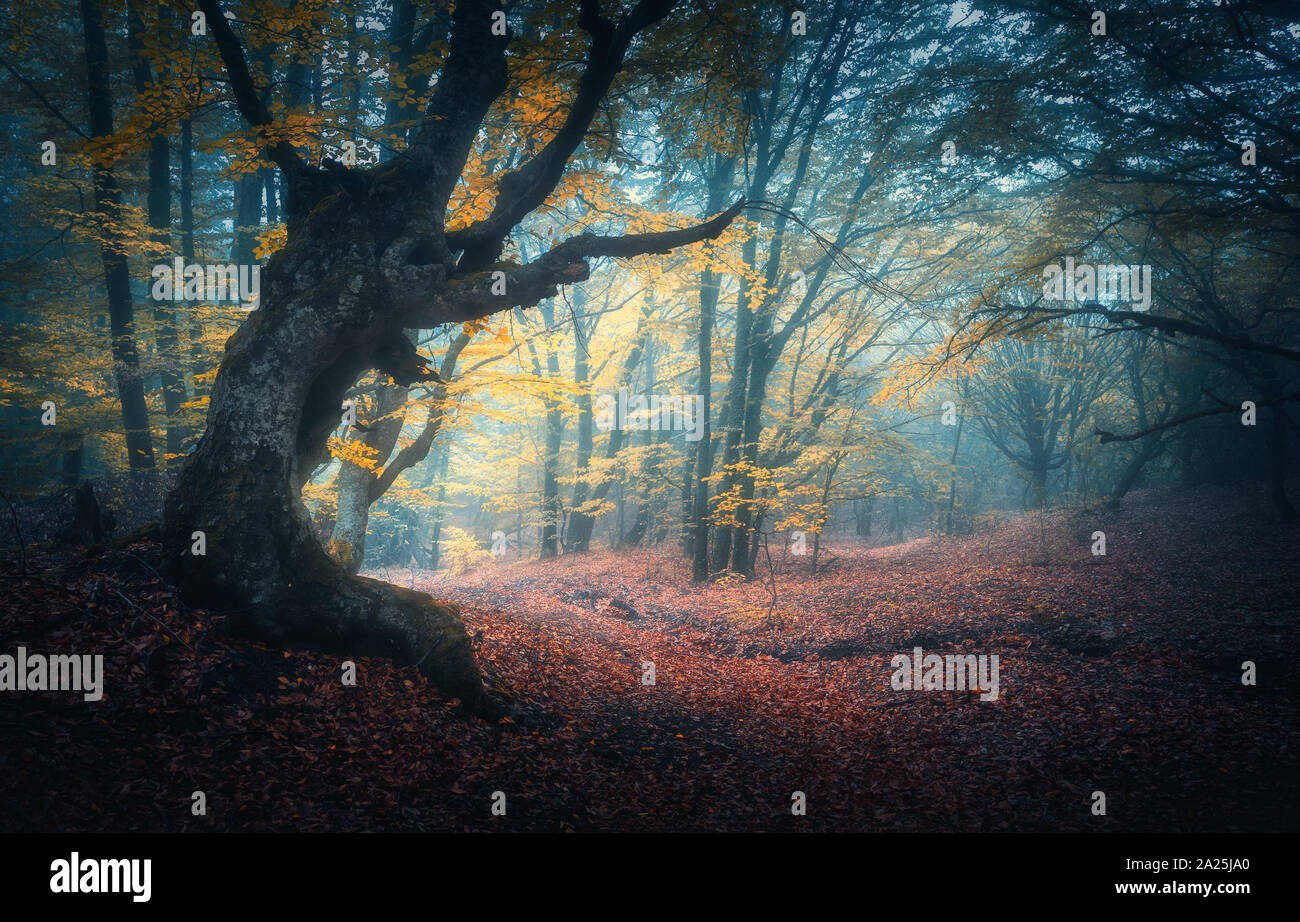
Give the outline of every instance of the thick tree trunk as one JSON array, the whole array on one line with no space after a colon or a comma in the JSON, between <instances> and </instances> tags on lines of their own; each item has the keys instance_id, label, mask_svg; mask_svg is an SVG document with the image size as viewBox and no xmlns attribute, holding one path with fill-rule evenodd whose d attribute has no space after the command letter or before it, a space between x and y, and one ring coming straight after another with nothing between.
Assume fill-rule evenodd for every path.
<instances>
[{"instance_id":1,"label":"thick tree trunk","mask_svg":"<svg viewBox=\"0 0 1300 922\"><path fill-rule=\"evenodd\" d=\"M639 5L615 27L584 5L593 48L565 123L542 151L502 177L491 215L448 234L445 229L448 203L489 107L508 87L504 43L492 34L489 0L460 0L455 9L451 47L417 135L401 158L362 171L329 161L319 168L306 163L290 142L268 140L265 152L285 171L289 239L264 269L258 308L229 340L210 397L207 431L185 464L166 506L163 538L167 572L187 597L230 610L232 625L276 643L308 644L343 655L376 654L415 664L442 687L474 706L486 700L468 636L455 608L416 593L348 574L317 541L299 490L327 454L326 438L339 422L343 397L365 370L377 369L403 386L433 378L402 331L473 320L554 297L559 286L587 280L590 258L653 254L716 237L741 212L743 200L705 224L673 231L617 236L583 234L567 239L525 266L500 260L509 231L549 197L585 136L636 34L666 16L672 4ZM215 0L199 0L230 80L231 94L250 125L263 126L273 121L237 37ZM206 554L192 553L195 531L206 536ZM314 69L313 92L319 105L319 68Z\"/></svg>"},{"instance_id":2,"label":"thick tree trunk","mask_svg":"<svg viewBox=\"0 0 1300 922\"><path fill-rule=\"evenodd\" d=\"M743 285L737 318L737 348L728 400L729 415L724 466L732 465L743 455L746 463L743 475L729 474L724 490L739 482L741 499L732 533L735 547L730 549L724 528L715 551L715 570L725 569L730 551L733 570L748 576L753 574L756 551L751 545L755 532L753 502L755 486L752 474L757 462L757 446L767 382L789 335L796 327L792 317L778 343L773 335L777 304L769 294L759 296L757 309L751 307L748 287ZM780 269L786 216L780 213L775 220L760 284L770 290L775 288ZM812 147L811 140L821 117L812 118L783 202L786 211L794 207L808 169ZM751 182L750 197L763 198L772 173L770 160L768 167L759 170ZM757 238L751 235L745 246L745 264L752 271L757 268ZM816 111L825 112L833 94L834 81L827 79L822 86ZM771 138L763 129L757 137L757 148L765 151ZM803 296L801 308L806 310L817 283ZM842 60L848 46L841 41L834 55Z\"/></svg>"},{"instance_id":3,"label":"thick tree trunk","mask_svg":"<svg viewBox=\"0 0 1300 922\"><path fill-rule=\"evenodd\" d=\"M364 369L377 368L410 385L420 370L394 305L405 303L375 264L376 242L366 231L375 223L356 214L346 196L334 196L318 205L299 234L269 262L265 272L259 307L229 341L213 390L205 434L183 468L165 511L164 545L169 573L188 596L231 609L234 627L276 643L309 645L345 655L384 655L411 664L472 706L481 703L483 689L469 639L455 607L378 581L350 576L316 540L299 491L314 468L326 459L325 437L339 424L343 396ZM206 534L206 555L191 553L194 531Z\"/></svg>"},{"instance_id":4,"label":"thick tree trunk","mask_svg":"<svg viewBox=\"0 0 1300 922\"><path fill-rule=\"evenodd\" d=\"M337 483L337 513L328 547L331 554L352 574L358 573L364 562L370 506L384 494L397 475L423 460L441 426L445 388L441 388L425 429L412 445L398 455L380 477L349 461L343 461ZM409 0L398 0L393 7L389 33L394 49L393 66L404 74L411 65L414 9ZM376 451L378 464L386 464L406 419L403 412L396 420L384 420L379 431L357 436L358 440ZM375 417L385 417L398 411L408 398L408 390L394 385L379 384ZM445 381L450 378L460 352L469 341L469 335L462 332L451 344L440 372ZM404 112L401 98L391 98L385 106L385 125L392 126L398 122ZM351 115L355 118L360 104L360 83L349 78ZM296 102L303 95L300 71L294 70L295 87L289 94ZM267 183L268 222L275 222L272 185ZM349 74L356 68L355 44L349 44ZM390 146L381 149L381 162L391 162L395 152ZM353 16L348 28L355 34L357 21Z\"/></svg>"}]
</instances>

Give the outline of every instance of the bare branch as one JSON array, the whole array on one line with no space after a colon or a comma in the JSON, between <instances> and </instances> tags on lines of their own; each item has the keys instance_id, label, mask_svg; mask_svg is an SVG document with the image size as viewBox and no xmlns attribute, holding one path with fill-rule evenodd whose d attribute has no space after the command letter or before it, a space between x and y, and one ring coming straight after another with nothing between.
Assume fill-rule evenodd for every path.
<instances>
[{"instance_id":1,"label":"bare branch","mask_svg":"<svg viewBox=\"0 0 1300 922\"><path fill-rule=\"evenodd\" d=\"M198 5L204 14L215 41L229 80L234 101L244 119L253 127L259 128L271 125L272 119L249 69L241 42L232 29L218 0L198 0ZM292 187L315 186L322 177L321 173L308 165L288 141L263 144L266 155L283 170ZM305 196L291 196L290 210L296 214L311 206Z\"/></svg>"},{"instance_id":2,"label":"bare branch","mask_svg":"<svg viewBox=\"0 0 1300 922\"><path fill-rule=\"evenodd\" d=\"M1097 428L1094 433L1099 436L1102 444L1120 441L1135 441L1160 431L1176 427L1196 419L1229 413L1242 412L1239 407L1229 405L1203 410L1183 415L1135 433L1119 435ZM1300 392L1269 400L1255 402L1256 406L1275 406L1300 399Z\"/></svg>"},{"instance_id":3,"label":"bare branch","mask_svg":"<svg viewBox=\"0 0 1300 922\"><path fill-rule=\"evenodd\" d=\"M747 204L743 198L715 217L703 223L669 231L611 236L584 234L567 239L528 264L494 263L470 275L454 276L441 285L440 266L396 266L389 278L407 327L429 327L444 323L473 320L516 307L528 307L556 294L559 286L587 280L590 270L586 260L598 257L628 258L642 255L667 253L676 248L719 236Z\"/></svg>"},{"instance_id":4,"label":"bare branch","mask_svg":"<svg viewBox=\"0 0 1300 922\"><path fill-rule=\"evenodd\" d=\"M403 169L431 183L432 204L441 214L464 167L482 121L494 101L507 87L508 78L505 61L506 37L491 34L492 14L499 5L495 0L463 0L456 4L449 55L441 71L437 86L426 107L423 123L410 148L400 160Z\"/></svg>"},{"instance_id":5,"label":"bare branch","mask_svg":"<svg viewBox=\"0 0 1300 922\"><path fill-rule=\"evenodd\" d=\"M1221 332L1208 326L1183 319L1134 311L1108 309L1094 303L1071 309L1054 309L1042 307L1022 308L994 308L977 311L979 315L991 314L1000 317L1019 311L1029 314L1023 329L1029 329L1050 319L1074 316L1100 316L1111 322L1132 324L1127 329L1151 329L1173 336L1180 334L1216 342L1236 350L1274 355L1300 362L1300 350L1259 342L1244 336ZM1002 329L1016 331L1023 328L1010 320Z\"/></svg>"},{"instance_id":6,"label":"bare branch","mask_svg":"<svg viewBox=\"0 0 1300 922\"><path fill-rule=\"evenodd\" d=\"M84 139L89 140L89 138L82 129L72 122L60 111L36 88L34 84L13 67L7 60L0 59L6 69L27 88L40 103L69 128Z\"/></svg>"},{"instance_id":7,"label":"bare branch","mask_svg":"<svg viewBox=\"0 0 1300 922\"><path fill-rule=\"evenodd\" d=\"M641 0L618 26L600 15L597 0L583 0L579 20L581 26L592 37L588 61L580 80L578 90L564 123L553 139L531 160L503 176L499 183L496 204L489 216L447 237L450 248L464 250L460 265L463 270L474 271L499 257L503 240L517 223L542 204L560 180L571 156L581 143L615 77L621 69L628 47L639 33L668 15L677 0Z\"/></svg>"},{"instance_id":8,"label":"bare branch","mask_svg":"<svg viewBox=\"0 0 1300 922\"><path fill-rule=\"evenodd\" d=\"M425 426L415 440L401 449L369 486L369 502L373 503L383 496L401 473L422 461L427 455L443 423L446 413L447 381L453 374L457 360L472 338L470 334L462 330L450 343L439 368L439 381L434 387L428 416Z\"/></svg>"}]
</instances>

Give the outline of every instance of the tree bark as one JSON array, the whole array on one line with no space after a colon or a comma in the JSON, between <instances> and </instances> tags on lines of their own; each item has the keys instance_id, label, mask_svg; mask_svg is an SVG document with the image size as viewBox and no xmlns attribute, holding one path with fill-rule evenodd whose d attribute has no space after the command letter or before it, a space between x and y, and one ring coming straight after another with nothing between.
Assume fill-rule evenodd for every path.
<instances>
[{"instance_id":1,"label":"tree bark","mask_svg":"<svg viewBox=\"0 0 1300 922\"><path fill-rule=\"evenodd\" d=\"M965 415L965 409L968 395L964 389L962 407L958 417L950 463L951 468L946 527L946 533L950 536L954 534L954 521L957 490L957 463Z\"/></svg>"},{"instance_id":2,"label":"tree bark","mask_svg":"<svg viewBox=\"0 0 1300 922\"><path fill-rule=\"evenodd\" d=\"M716 236L738 215L743 200L708 222L681 230L616 236L585 234L569 238L525 265L499 261L504 240L520 219L545 203L593 119L637 32L667 15L673 4L643 0L615 24L585 3L580 19L592 42L588 62L569 113L557 134L533 159L501 178L492 215L453 233L445 231L448 204L488 109L507 87L505 43L491 33L491 0L457 2L448 55L416 136L403 155L364 171L332 163L320 170L306 163L288 141L268 142L266 153L286 174L288 241L265 266L258 307L228 341L209 403L207 430L182 469L166 505L162 547L168 574L188 598L229 610L231 626L274 643L310 645L342 655L384 655L415 665L443 689L477 708L487 700L471 643L456 607L374 580L349 575L317 541L301 497L301 486L328 456L326 438L339 422L343 397L365 371L376 369L404 387L433 377L402 331L470 321L553 297L560 286L587 280L589 259L659 253ZM226 68L231 93L248 122L258 127L271 121L219 0L198 0ZM206 554L191 553L196 531L206 535Z\"/></svg>"},{"instance_id":3,"label":"tree bark","mask_svg":"<svg viewBox=\"0 0 1300 922\"><path fill-rule=\"evenodd\" d=\"M733 470L740 457L742 439L746 389L750 364L751 332L754 314L750 304L749 285L743 281L737 299L737 314L733 365L726 398L720 416L720 429L724 437L723 474L718 496L729 492L737 481ZM733 528L724 525L717 528L713 551L712 572L721 572L727 569L731 560ZM743 247L744 263L750 273L755 270L757 259L757 240L752 234Z\"/></svg>"},{"instance_id":4,"label":"tree bark","mask_svg":"<svg viewBox=\"0 0 1300 922\"><path fill-rule=\"evenodd\" d=\"M1143 470L1148 463L1162 453L1165 447L1164 442L1158 437L1147 437L1130 460L1114 489L1108 501L1109 508L1118 508L1123 498L1136 484Z\"/></svg>"},{"instance_id":5,"label":"tree bark","mask_svg":"<svg viewBox=\"0 0 1300 922\"><path fill-rule=\"evenodd\" d=\"M97 211L105 223L101 231L100 251L109 303L110 328L115 377L121 405L129 468L135 473L154 468L154 453L137 346L126 246L114 229L121 203L121 191L116 175L110 166L98 165L94 169L94 194ZM87 70L87 102L93 138L103 138L113 134L112 100L106 41L99 0L81 0Z\"/></svg>"},{"instance_id":6,"label":"tree bark","mask_svg":"<svg viewBox=\"0 0 1300 922\"><path fill-rule=\"evenodd\" d=\"M583 513L576 512L588 499L590 488L587 476L594 450L594 416L592 396L589 390L590 369L589 365L588 342L594 328L594 324L586 327L581 336L575 338L574 369L575 384L578 389L575 470L578 478L574 486L570 516L563 540L566 551L572 550L572 530L575 519ZM586 300L578 287L575 291L575 316L579 317L577 323L581 323L581 315L576 312Z\"/></svg>"},{"instance_id":7,"label":"tree bark","mask_svg":"<svg viewBox=\"0 0 1300 922\"><path fill-rule=\"evenodd\" d=\"M384 419L373 431L353 434L353 438L375 452L378 463L389 465L380 476L350 461L343 459L337 480L336 515L328 548L331 554L352 574L358 573L364 563L370 506L382 496L398 475L424 459L441 426L446 389L442 385L436 393L425 428L415 442L389 463L389 459L405 420L404 412L395 419L387 419L398 412L408 399L409 389L380 383L377 388L375 417ZM392 63L393 69L405 75L412 63L414 9L409 0L398 0L393 7L390 34L394 49ZM451 379L458 356L471 337L463 330L452 342L440 370L442 381ZM405 110L396 97L385 103L385 125L393 126ZM360 104L360 83L349 78L349 110L353 119L357 118ZM356 69L355 41L349 43L349 75ZM391 148L383 148L380 160L389 163L397 153ZM351 16L349 28L355 38L357 19ZM271 200L268 186L268 207Z\"/></svg>"},{"instance_id":8,"label":"tree bark","mask_svg":"<svg viewBox=\"0 0 1300 922\"><path fill-rule=\"evenodd\" d=\"M576 511L571 514L567 532L568 550L575 552L587 552L596 520L595 516ZM636 344L625 359L619 378L620 385L629 381L644 356L643 340L639 338ZM626 439L626 431L616 427L610 431L604 455L604 461L612 461L622 449ZM611 478L607 478L592 490L591 502L603 503L615 481ZM639 332L649 315L649 311L645 311L638 327ZM622 532L621 525L617 533Z\"/></svg>"},{"instance_id":9,"label":"tree bark","mask_svg":"<svg viewBox=\"0 0 1300 922\"><path fill-rule=\"evenodd\" d=\"M445 516L444 508L447 494L446 485L450 451L450 445L444 444L438 454L436 462L438 482L435 513L430 542L429 565L429 570L437 570L441 557L440 544L443 524Z\"/></svg>"},{"instance_id":10,"label":"tree bark","mask_svg":"<svg viewBox=\"0 0 1300 922\"><path fill-rule=\"evenodd\" d=\"M482 693L480 676L458 610L423 595L350 575L328 556L314 536L299 490L325 454L324 440L337 423L344 394L362 372L375 366L410 384L413 349L400 332L402 321L383 306L401 302L380 280L371 258L376 242L357 230L367 223L338 198L318 208L295 244L287 245L266 267L261 306L229 341L212 394L207 431L186 463L166 507L164 537L170 571L189 596L234 609L233 626L276 643L300 643L355 655L385 655L416 664L449 692L476 706ZM196 556L189 551L196 530L206 533L206 555Z\"/></svg>"},{"instance_id":11,"label":"tree bark","mask_svg":"<svg viewBox=\"0 0 1300 922\"><path fill-rule=\"evenodd\" d=\"M377 479L375 471L345 458L341 462L337 480L336 513L328 549L350 574L360 570L364 562L370 505L378 496L373 495ZM369 450L378 463L385 462L396 443L402 427L402 417L397 415L406 402L409 391L403 387L377 385L378 393L370 404L372 411L371 419L365 421L358 411L356 431L349 432L350 441Z\"/></svg>"},{"instance_id":12,"label":"tree bark","mask_svg":"<svg viewBox=\"0 0 1300 922\"><path fill-rule=\"evenodd\" d=\"M762 414L769 378L775 367L775 356L771 347L770 328L764 324L762 328L756 327L756 341L751 349L750 380L746 395L742 434L741 456L746 466L746 473L738 479L741 504L737 511L732 566L733 571L748 577L753 575L757 549L750 546L755 534L753 506L756 484L751 472L759 465L758 444L762 429Z\"/></svg>"},{"instance_id":13,"label":"tree bark","mask_svg":"<svg viewBox=\"0 0 1300 922\"><path fill-rule=\"evenodd\" d=\"M153 315L160 365L159 370L166 422L166 450L165 465L173 465L180 459L187 434L181 423L180 410L185 397L185 386L180 374L181 364L178 335L173 312L161 301L154 301ZM158 126L153 126L149 149L148 166L147 219L152 230L151 239L167 251L171 245L171 215L170 156L168 135ZM155 82L149 62L145 57L140 34L144 26L132 4L129 19L130 44L132 48L136 94L146 94ZM170 8L160 4L158 8L158 25L171 24Z\"/></svg>"},{"instance_id":14,"label":"tree bark","mask_svg":"<svg viewBox=\"0 0 1300 922\"><path fill-rule=\"evenodd\" d=\"M193 124L191 118L185 118L181 125L180 162L180 194L181 248L185 265L193 265L196 261L193 202ZM197 375L204 370L202 343L202 326L199 319L197 305L186 308L190 367L192 375ZM200 393L197 383L194 388L196 397Z\"/></svg>"},{"instance_id":15,"label":"tree bark","mask_svg":"<svg viewBox=\"0 0 1300 922\"><path fill-rule=\"evenodd\" d=\"M562 406L559 400L548 395L543 401L545 412L545 440L543 464L540 540L540 554L541 558L556 557L559 553L559 534L562 515L558 479L564 420ZM548 345L546 357L546 378L553 380L560 375L559 360L555 350ZM548 331L554 327L554 305L548 302L538 307ZM542 376L540 363L533 356L538 376Z\"/></svg>"},{"instance_id":16,"label":"tree bark","mask_svg":"<svg viewBox=\"0 0 1300 922\"><path fill-rule=\"evenodd\" d=\"M693 536L691 544L693 583L706 581L710 575L709 558L709 495L708 480L712 472L713 455L712 444L712 355L713 333L720 290L720 278L709 265L701 272L700 291L700 322L698 339L699 389L702 396L703 432L696 447L694 494L692 516ZM724 202L737 160L729 157L720 165L711 182L707 207L711 214Z\"/></svg>"},{"instance_id":17,"label":"tree bark","mask_svg":"<svg viewBox=\"0 0 1300 922\"><path fill-rule=\"evenodd\" d=\"M449 344L438 373L441 381L433 388L426 424L416 439L390 458L407 416L402 409L408 399L409 389L399 385L379 385L374 416L377 421L367 431L355 433L355 440L373 451L378 463L386 465L377 473L348 460L342 460L337 485L337 511L329 546L330 553L353 575L363 566L370 507L382 497L401 474L424 460L440 430L444 419L447 388L445 382L453 376L459 356L470 340L470 335L462 330Z\"/></svg>"}]
</instances>

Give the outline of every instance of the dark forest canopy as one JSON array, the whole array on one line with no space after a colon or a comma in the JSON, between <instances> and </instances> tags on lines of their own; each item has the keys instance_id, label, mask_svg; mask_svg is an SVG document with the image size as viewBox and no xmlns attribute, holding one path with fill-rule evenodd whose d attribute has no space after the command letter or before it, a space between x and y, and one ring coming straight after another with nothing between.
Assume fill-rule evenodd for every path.
<instances>
[{"instance_id":1,"label":"dark forest canopy","mask_svg":"<svg viewBox=\"0 0 1300 922\"><path fill-rule=\"evenodd\" d=\"M1296 469L1300 255L1300 19L1288 3L998 3L838 0L804 5L727 0L536 2L35 2L0 13L0 64L7 142L3 156L3 477L9 494L31 500L92 481L114 499L118 530L161 517L167 573L190 597L237 612L243 629L273 641L395 655L473 702L482 684L455 609L356 573L381 566L470 567L504 553L554 556L606 545L680 544L698 580L756 573L768 541L807 540L814 573L824 534L968 533L991 515L1082 499L1118 502L1139 483L1239 482L1267 490L1278 518L1296 517L1285 479Z\"/></svg>"}]
</instances>

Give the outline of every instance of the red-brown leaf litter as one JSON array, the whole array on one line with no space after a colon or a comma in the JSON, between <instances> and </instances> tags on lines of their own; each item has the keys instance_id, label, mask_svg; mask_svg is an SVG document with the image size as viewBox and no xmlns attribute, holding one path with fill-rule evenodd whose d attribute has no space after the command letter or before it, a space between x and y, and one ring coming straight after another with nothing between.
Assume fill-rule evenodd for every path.
<instances>
[{"instance_id":1,"label":"red-brown leaf litter","mask_svg":"<svg viewBox=\"0 0 1300 922\"><path fill-rule=\"evenodd\" d=\"M54 831L205 830L597 830L1084 831L1297 830L1297 733L1296 532L1272 521L1265 499L1230 490L1135 493L1117 512L1099 507L1023 516L967 538L930 537L879 549L831 539L834 559L814 578L807 559L775 551L754 582L690 586L688 564L673 547L493 564L460 576L405 571L371 574L460 603L490 685L514 707L497 722L469 716L409 667L358 656L356 687L341 684L341 657L308 651L285 652L227 635L222 613L187 608L158 576L158 547L148 540L102 549L28 550L26 580L15 555L6 558L0 652L105 654L105 694L97 703L63 691L0 695L0 829ZM1000 656L1000 694L994 702L965 691L894 691L890 658L914 649ZM1090 534L1105 530L1108 554L1092 556ZM1242 685L1242 662L1256 663L1257 685ZM1093 815L1093 791L1107 795L1106 816ZM192 815L194 791L206 795L207 815ZM806 796L807 815L791 814L795 791ZM505 816L490 811L497 790L505 794Z\"/></svg>"}]
</instances>

